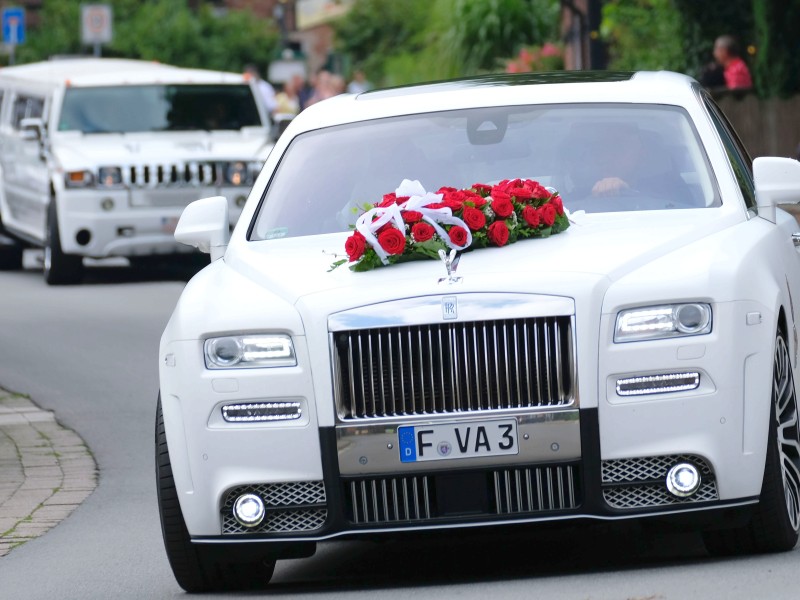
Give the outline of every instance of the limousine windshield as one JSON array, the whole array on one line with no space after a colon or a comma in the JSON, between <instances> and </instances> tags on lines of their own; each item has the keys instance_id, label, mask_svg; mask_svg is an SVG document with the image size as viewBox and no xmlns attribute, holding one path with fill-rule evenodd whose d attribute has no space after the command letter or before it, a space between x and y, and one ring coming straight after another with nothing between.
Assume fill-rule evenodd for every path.
<instances>
[{"instance_id":1,"label":"limousine windshield","mask_svg":"<svg viewBox=\"0 0 800 600\"><path fill-rule=\"evenodd\" d=\"M178 85L135 85L81 88L70 88L66 90L58 125L58 131L79 131L87 134L102 133L123 133L180 130L237 130L247 126L263 126L250 86L244 84L228 85L219 84L211 85L182 84Z\"/></svg>"}]
</instances>

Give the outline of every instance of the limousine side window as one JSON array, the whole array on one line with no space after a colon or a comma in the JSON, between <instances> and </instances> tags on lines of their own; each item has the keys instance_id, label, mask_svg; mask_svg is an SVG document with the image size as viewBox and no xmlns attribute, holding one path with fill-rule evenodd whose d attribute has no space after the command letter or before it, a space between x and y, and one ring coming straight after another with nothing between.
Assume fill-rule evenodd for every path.
<instances>
[{"instance_id":1,"label":"limousine side window","mask_svg":"<svg viewBox=\"0 0 800 600\"><path fill-rule=\"evenodd\" d=\"M19 95L15 99L13 107L12 126L18 130L21 121L26 118L42 118L44 111L44 99L40 97Z\"/></svg>"}]
</instances>

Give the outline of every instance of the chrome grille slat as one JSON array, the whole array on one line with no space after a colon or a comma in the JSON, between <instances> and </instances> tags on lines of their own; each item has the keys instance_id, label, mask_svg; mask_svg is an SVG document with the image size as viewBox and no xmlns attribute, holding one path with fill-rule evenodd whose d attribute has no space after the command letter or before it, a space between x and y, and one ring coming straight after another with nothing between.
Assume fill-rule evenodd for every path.
<instances>
[{"instance_id":1,"label":"chrome grille slat","mask_svg":"<svg viewBox=\"0 0 800 600\"><path fill-rule=\"evenodd\" d=\"M442 509L437 500L437 478L433 475L389 475L346 481L344 489L349 503L347 517L354 525L371 525L433 521L442 518L452 519L452 515L436 512ZM493 469L485 472L486 491L489 505L484 515L499 517L553 511L562 511L576 509L580 503L580 494L575 484L579 467L575 465L557 466L533 466L510 469ZM470 513L465 517L472 518L478 515Z\"/></svg>"},{"instance_id":2,"label":"chrome grille slat","mask_svg":"<svg viewBox=\"0 0 800 600\"><path fill-rule=\"evenodd\" d=\"M572 329L572 317L542 317L538 318L439 324L343 331L332 333L338 413L344 419L364 419L412 415L448 414L473 411L560 406L573 404L574 387Z\"/></svg>"}]
</instances>

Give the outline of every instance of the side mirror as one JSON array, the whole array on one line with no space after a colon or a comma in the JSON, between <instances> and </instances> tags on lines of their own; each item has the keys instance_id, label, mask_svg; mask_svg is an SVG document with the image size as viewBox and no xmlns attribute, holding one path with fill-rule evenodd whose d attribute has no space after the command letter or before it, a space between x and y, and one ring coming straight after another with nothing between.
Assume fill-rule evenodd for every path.
<instances>
[{"instance_id":1,"label":"side mirror","mask_svg":"<svg viewBox=\"0 0 800 600\"><path fill-rule=\"evenodd\" d=\"M794 159L778 157L759 157L754 160L753 168L755 188L757 203L760 216L772 222L776 222L776 205L781 204L796 203L800 202L800 162Z\"/></svg>"},{"instance_id":2,"label":"side mirror","mask_svg":"<svg viewBox=\"0 0 800 600\"><path fill-rule=\"evenodd\" d=\"M45 131L45 126L44 121L40 118L35 118L31 117L22 119L19 123L19 127L22 138L26 140L36 140L41 141L44 139Z\"/></svg>"},{"instance_id":3,"label":"side mirror","mask_svg":"<svg viewBox=\"0 0 800 600\"><path fill-rule=\"evenodd\" d=\"M209 253L212 261L223 256L230 237L230 229L227 199L221 195L194 201L187 206L182 213L175 230L174 237L178 242L195 247L202 252Z\"/></svg>"}]
</instances>

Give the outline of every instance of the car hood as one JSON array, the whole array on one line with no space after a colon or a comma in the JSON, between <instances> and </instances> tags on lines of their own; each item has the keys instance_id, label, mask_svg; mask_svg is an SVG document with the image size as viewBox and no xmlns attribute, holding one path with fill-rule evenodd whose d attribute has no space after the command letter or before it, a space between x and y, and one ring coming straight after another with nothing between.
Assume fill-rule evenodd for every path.
<instances>
[{"instance_id":1,"label":"car hood","mask_svg":"<svg viewBox=\"0 0 800 600\"><path fill-rule=\"evenodd\" d=\"M502 248L488 248L462 253L455 275L461 278L458 283L439 282L448 275L442 261L424 260L398 264L365 272L351 272L345 264L331 271L331 263L344 257L344 243L348 233L255 242L240 241L230 246L224 260L228 266L292 304L328 304L331 311L406 297L475 292L513 292L547 294L577 297L604 288L644 265L680 248L743 221L745 216L705 209L573 215L571 228L550 238L522 240Z\"/></svg>"},{"instance_id":2,"label":"car hood","mask_svg":"<svg viewBox=\"0 0 800 600\"><path fill-rule=\"evenodd\" d=\"M122 134L100 134L62 133L54 137L52 144L53 153L66 170L98 166L149 165L163 163L216 160L264 160L272 146L268 141L267 132L265 128L246 128L240 131L201 132L196 131Z\"/></svg>"}]
</instances>

